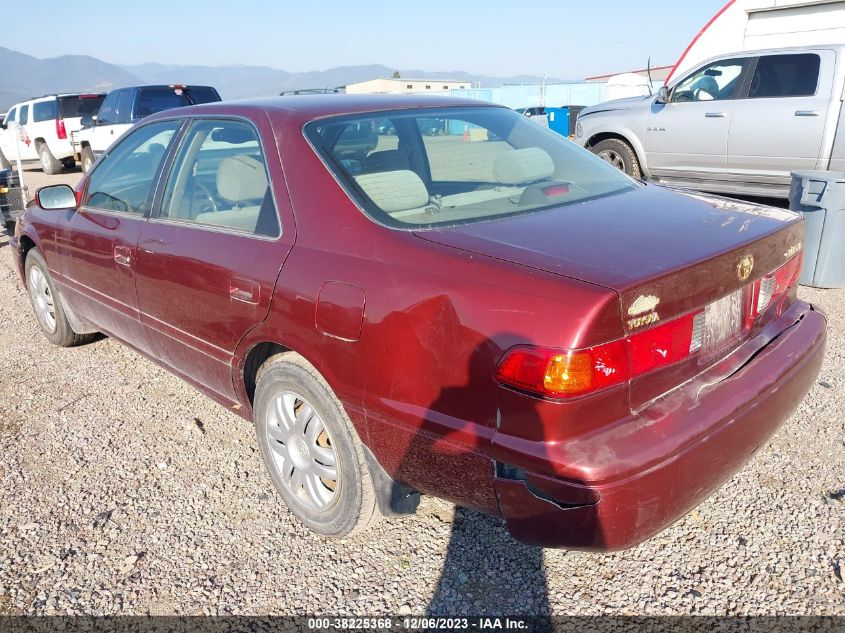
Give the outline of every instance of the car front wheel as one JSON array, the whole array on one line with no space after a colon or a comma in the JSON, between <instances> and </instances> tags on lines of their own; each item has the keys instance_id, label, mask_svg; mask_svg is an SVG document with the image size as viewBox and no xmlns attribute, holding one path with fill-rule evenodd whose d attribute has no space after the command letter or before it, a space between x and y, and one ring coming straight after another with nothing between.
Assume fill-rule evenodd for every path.
<instances>
[{"instance_id":1,"label":"car front wheel","mask_svg":"<svg viewBox=\"0 0 845 633\"><path fill-rule=\"evenodd\" d=\"M332 537L346 537L363 530L378 520L379 516L372 479L364 456L362 444L350 420L339 401L315 368L297 354L289 352L270 358L259 371L254 401L254 419L259 448L275 488L298 519L315 532Z\"/></svg>"},{"instance_id":2,"label":"car front wheel","mask_svg":"<svg viewBox=\"0 0 845 633\"><path fill-rule=\"evenodd\" d=\"M631 177L638 179L642 177L641 169L636 155L633 149L625 142L619 139L612 138L600 142L590 148L592 152L608 163L619 169Z\"/></svg>"},{"instance_id":3,"label":"car front wheel","mask_svg":"<svg viewBox=\"0 0 845 633\"><path fill-rule=\"evenodd\" d=\"M83 147L80 153L81 166L82 172L87 174L91 168L94 162L94 157L92 149L89 147Z\"/></svg>"},{"instance_id":4,"label":"car front wheel","mask_svg":"<svg viewBox=\"0 0 845 633\"><path fill-rule=\"evenodd\" d=\"M57 292L48 271L46 263L40 253L33 249L27 254L25 265L26 284L32 306L38 323L46 338L55 345L62 347L70 347L93 340L94 334L77 334L73 329L66 315L60 296Z\"/></svg>"}]
</instances>

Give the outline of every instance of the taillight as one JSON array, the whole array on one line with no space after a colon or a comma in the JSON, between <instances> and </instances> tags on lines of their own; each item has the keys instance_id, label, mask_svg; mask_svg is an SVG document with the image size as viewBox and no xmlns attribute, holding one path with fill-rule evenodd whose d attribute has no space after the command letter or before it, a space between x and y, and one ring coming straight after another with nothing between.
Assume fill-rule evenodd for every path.
<instances>
[{"instance_id":1,"label":"taillight","mask_svg":"<svg viewBox=\"0 0 845 633\"><path fill-rule=\"evenodd\" d=\"M750 305L747 313L746 326L750 327L771 306L779 302L798 281L803 261L803 250L773 272L753 283L751 289Z\"/></svg>"},{"instance_id":2,"label":"taillight","mask_svg":"<svg viewBox=\"0 0 845 633\"><path fill-rule=\"evenodd\" d=\"M65 124L63 119L56 119L56 132L59 139L63 140L67 139L67 134Z\"/></svg>"},{"instance_id":3,"label":"taillight","mask_svg":"<svg viewBox=\"0 0 845 633\"><path fill-rule=\"evenodd\" d=\"M626 382L640 375L685 359L700 349L703 325L703 312L696 312L620 340L580 350L565 350L528 346L517 346L508 351L496 370L495 378L501 384L551 398L562 398L578 396Z\"/></svg>"}]
</instances>

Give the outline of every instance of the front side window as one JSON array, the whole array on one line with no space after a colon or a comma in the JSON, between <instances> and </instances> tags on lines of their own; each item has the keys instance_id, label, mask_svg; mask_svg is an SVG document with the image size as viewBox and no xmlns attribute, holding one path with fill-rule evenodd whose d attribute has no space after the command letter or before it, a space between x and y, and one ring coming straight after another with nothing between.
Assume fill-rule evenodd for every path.
<instances>
[{"instance_id":1,"label":"front side window","mask_svg":"<svg viewBox=\"0 0 845 633\"><path fill-rule=\"evenodd\" d=\"M741 84L742 73L746 60L739 58L719 61L709 65L697 71L683 80L673 89L671 101L676 102L718 101L738 98Z\"/></svg>"},{"instance_id":2,"label":"front side window","mask_svg":"<svg viewBox=\"0 0 845 633\"><path fill-rule=\"evenodd\" d=\"M18 109L17 108L13 108L7 115L5 119L5 123L7 124L11 122L15 122L16 120L17 113Z\"/></svg>"},{"instance_id":3,"label":"front side window","mask_svg":"<svg viewBox=\"0 0 845 633\"><path fill-rule=\"evenodd\" d=\"M97 113L97 120L98 124L113 124L117 122L117 111L119 95L119 91L113 91L106 97Z\"/></svg>"},{"instance_id":4,"label":"front side window","mask_svg":"<svg viewBox=\"0 0 845 633\"><path fill-rule=\"evenodd\" d=\"M204 119L193 122L181 144L163 196L159 216L166 219L203 225L276 238L280 233L278 216L272 196L266 163L257 133L250 124L241 121Z\"/></svg>"},{"instance_id":5,"label":"front side window","mask_svg":"<svg viewBox=\"0 0 845 633\"><path fill-rule=\"evenodd\" d=\"M820 58L818 54L800 54L768 55L759 58L750 83L748 98L767 98L813 96L817 89L820 65Z\"/></svg>"},{"instance_id":6,"label":"front side window","mask_svg":"<svg viewBox=\"0 0 845 633\"><path fill-rule=\"evenodd\" d=\"M128 89L120 90L117 109L117 119L119 122L124 124L132 122L131 118L132 100L132 90Z\"/></svg>"},{"instance_id":7,"label":"front side window","mask_svg":"<svg viewBox=\"0 0 845 633\"><path fill-rule=\"evenodd\" d=\"M149 197L168 147L182 123L177 120L159 122L144 126L129 134L114 147L100 162L89 177L83 207L136 214L142 214L146 211Z\"/></svg>"},{"instance_id":8,"label":"front side window","mask_svg":"<svg viewBox=\"0 0 845 633\"><path fill-rule=\"evenodd\" d=\"M18 117L18 122L22 125L26 125L29 121L29 105L21 106L19 110Z\"/></svg>"},{"instance_id":9,"label":"front side window","mask_svg":"<svg viewBox=\"0 0 845 633\"><path fill-rule=\"evenodd\" d=\"M59 118L58 113L57 102L54 100L33 103L33 122L40 122Z\"/></svg>"},{"instance_id":10,"label":"front side window","mask_svg":"<svg viewBox=\"0 0 845 633\"><path fill-rule=\"evenodd\" d=\"M376 221L397 228L424 228L486 220L565 205L632 190L639 185L602 160L555 133L533 123L509 109L496 107L472 107L468 108L430 108L313 121L304 128L309 139L357 203Z\"/></svg>"}]
</instances>

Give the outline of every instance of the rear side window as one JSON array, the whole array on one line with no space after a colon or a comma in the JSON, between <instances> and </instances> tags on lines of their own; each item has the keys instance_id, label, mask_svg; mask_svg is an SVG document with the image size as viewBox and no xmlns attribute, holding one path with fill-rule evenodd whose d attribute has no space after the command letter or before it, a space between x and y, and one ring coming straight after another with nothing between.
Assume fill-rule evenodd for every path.
<instances>
[{"instance_id":1,"label":"rear side window","mask_svg":"<svg viewBox=\"0 0 845 633\"><path fill-rule=\"evenodd\" d=\"M56 100L50 100L48 101L38 102L33 104L33 122L39 122L56 119L58 118L58 112Z\"/></svg>"},{"instance_id":2,"label":"rear side window","mask_svg":"<svg viewBox=\"0 0 845 633\"><path fill-rule=\"evenodd\" d=\"M166 154L168 146L181 125L182 121L164 121L144 126L130 133L113 149L104 157L91 174L87 187L84 205L90 208L136 214L143 214L160 166Z\"/></svg>"},{"instance_id":3,"label":"rear side window","mask_svg":"<svg viewBox=\"0 0 845 633\"><path fill-rule=\"evenodd\" d=\"M815 94L817 88L820 65L820 58L818 54L801 54L769 55L759 58L750 85L748 98L769 98L811 96Z\"/></svg>"},{"instance_id":4,"label":"rear side window","mask_svg":"<svg viewBox=\"0 0 845 633\"><path fill-rule=\"evenodd\" d=\"M253 127L245 122L228 120L201 120L194 122L182 142L162 199L160 217L180 221L244 232L269 237L277 237L280 233L280 226L270 187L266 164L257 134Z\"/></svg>"},{"instance_id":5,"label":"rear side window","mask_svg":"<svg viewBox=\"0 0 845 633\"><path fill-rule=\"evenodd\" d=\"M104 95L92 94L94 95L85 95L61 97L58 98L59 110L62 118L77 118L89 116L97 114L102 104L105 99Z\"/></svg>"}]
</instances>

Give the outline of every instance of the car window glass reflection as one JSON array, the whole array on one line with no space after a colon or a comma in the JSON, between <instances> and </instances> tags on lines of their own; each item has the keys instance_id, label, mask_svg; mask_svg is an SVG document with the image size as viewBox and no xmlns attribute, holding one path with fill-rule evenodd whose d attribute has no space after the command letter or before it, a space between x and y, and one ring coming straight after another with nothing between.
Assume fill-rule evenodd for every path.
<instances>
[{"instance_id":1,"label":"car window glass reflection","mask_svg":"<svg viewBox=\"0 0 845 633\"><path fill-rule=\"evenodd\" d=\"M273 237L279 236L279 222L270 190L268 175L263 154L255 130L247 123L235 121L201 120L193 124L181 145L162 200L160 217Z\"/></svg>"},{"instance_id":2,"label":"car window glass reflection","mask_svg":"<svg viewBox=\"0 0 845 633\"><path fill-rule=\"evenodd\" d=\"M143 214L160 165L166 153L167 147L181 124L181 121L166 121L145 126L130 134L111 151L107 155L92 173L89 179L84 206L97 209L138 214Z\"/></svg>"}]
</instances>

